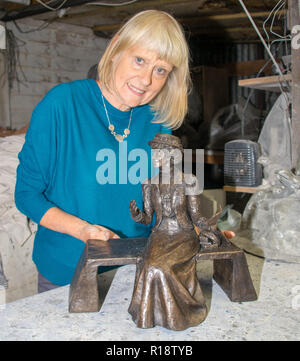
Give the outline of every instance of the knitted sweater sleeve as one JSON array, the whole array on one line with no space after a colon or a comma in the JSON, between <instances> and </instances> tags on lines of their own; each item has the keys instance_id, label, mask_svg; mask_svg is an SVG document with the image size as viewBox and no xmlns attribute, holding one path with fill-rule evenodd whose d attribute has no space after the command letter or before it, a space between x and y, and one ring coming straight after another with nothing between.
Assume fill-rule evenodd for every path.
<instances>
[{"instance_id":1,"label":"knitted sweater sleeve","mask_svg":"<svg viewBox=\"0 0 300 361\"><path fill-rule=\"evenodd\" d=\"M46 95L44 99L39 103L33 112L29 128L26 134L25 142L21 151L18 156L19 160L19 164L17 170L15 193L15 204L18 209L32 220L39 224L41 219L48 209L55 206L47 197L47 191L51 185L51 180L55 170L55 161L57 152L56 135L56 127L58 115L58 108L55 101L55 90Z\"/></svg>"}]
</instances>

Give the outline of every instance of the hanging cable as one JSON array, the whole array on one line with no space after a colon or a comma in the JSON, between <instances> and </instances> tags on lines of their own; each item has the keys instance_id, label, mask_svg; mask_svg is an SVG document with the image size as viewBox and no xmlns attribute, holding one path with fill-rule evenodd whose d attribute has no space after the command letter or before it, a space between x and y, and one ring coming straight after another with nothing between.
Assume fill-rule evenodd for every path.
<instances>
[{"instance_id":1,"label":"hanging cable","mask_svg":"<svg viewBox=\"0 0 300 361\"><path fill-rule=\"evenodd\" d=\"M22 68L19 58L19 45L23 45L27 44L23 41L19 39L14 35L13 31L7 29L7 66L8 76L9 88L11 89L13 85L13 82L16 81L17 83L21 83L26 86L27 79L25 74ZM20 77L18 71L20 71L23 79L25 80L23 82Z\"/></svg>"},{"instance_id":2,"label":"hanging cable","mask_svg":"<svg viewBox=\"0 0 300 361\"><path fill-rule=\"evenodd\" d=\"M280 0L274 7L271 11L266 19L263 23L263 29L265 33L268 40L268 44L269 44L270 38L268 33L266 29L266 25L269 20L271 17L274 11L276 11L277 7L281 6L282 4L285 5L285 1L284 0ZM273 18L274 20L274 17Z\"/></svg>"},{"instance_id":3,"label":"hanging cable","mask_svg":"<svg viewBox=\"0 0 300 361\"><path fill-rule=\"evenodd\" d=\"M47 3L45 3L41 0L36 0L37 2L49 10L54 11L56 11L60 9L68 0L63 0L61 4L56 8L54 8L48 5L48 3L52 2L52 0L51 0Z\"/></svg>"},{"instance_id":4,"label":"hanging cable","mask_svg":"<svg viewBox=\"0 0 300 361\"><path fill-rule=\"evenodd\" d=\"M286 1L284 1L282 5L275 11L270 27L270 33L271 33L276 36L282 39L284 38L284 37L280 35L273 31L273 25L276 18L277 14L280 9L284 7L284 9L286 5Z\"/></svg>"},{"instance_id":5,"label":"hanging cable","mask_svg":"<svg viewBox=\"0 0 300 361\"><path fill-rule=\"evenodd\" d=\"M251 88L244 106L242 111L241 120L241 135L244 136L245 120L245 113L251 98L253 94L255 89L253 88ZM256 75L256 78L259 77L269 63L270 63L271 59L270 59L266 61L266 62L263 66L258 72Z\"/></svg>"},{"instance_id":6,"label":"hanging cable","mask_svg":"<svg viewBox=\"0 0 300 361\"><path fill-rule=\"evenodd\" d=\"M38 27L33 29L27 30L23 30L16 21L17 20L13 20L12 22L20 33L25 34L26 34L37 31L43 30L49 26L50 24L56 20L56 18L50 20L46 22L45 22Z\"/></svg>"},{"instance_id":7,"label":"hanging cable","mask_svg":"<svg viewBox=\"0 0 300 361\"><path fill-rule=\"evenodd\" d=\"M239 0L239 2L244 10L259 37L263 44L269 56L276 68L279 75L278 82L281 93L284 95L287 105L288 107L290 103L288 98L287 97L286 92L284 92L282 86L281 81L284 81L284 76L270 49L266 43L264 39L256 25L252 17L244 3L243 0ZM290 132L290 137L292 140L292 130L291 126L290 117L288 117L289 128ZM272 13L276 7L277 11L277 7L281 6L283 0L280 0L272 11ZM289 86L288 81L285 81L285 82L288 88Z\"/></svg>"},{"instance_id":8,"label":"hanging cable","mask_svg":"<svg viewBox=\"0 0 300 361\"><path fill-rule=\"evenodd\" d=\"M244 0L239 0L239 2L243 8L245 12L253 26L255 30L263 44L267 52L276 68L279 74L283 77L282 71L281 70L272 53L269 48L260 32L255 23L251 15L245 5L243 1Z\"/></svg>"},{"instance_id":9,"label":"hanging cable","mask_svg":"<svg viewBox=\"0 0 300 361\"><path fill-rule=\"evenodd\" d=\"M130 0L132 1L127 1L120 3L112 3L96 2L87 3L84 5L90 5L105 6L112 7L123 6L127 5L132 4L138 1L139 0Z\"/></svg>"}]
</instances>

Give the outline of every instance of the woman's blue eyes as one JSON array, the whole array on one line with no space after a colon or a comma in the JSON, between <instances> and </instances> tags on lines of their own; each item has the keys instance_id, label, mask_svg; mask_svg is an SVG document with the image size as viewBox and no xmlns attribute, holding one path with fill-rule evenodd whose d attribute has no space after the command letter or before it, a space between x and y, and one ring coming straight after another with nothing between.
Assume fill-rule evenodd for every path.
<instances>
[{"instance_id":1,"label":"woman's blue eyes","mask_svg":"<svg viewBox=\"0 0 300 361\"><path fill-rule=\"evenodd\" d=\"M139 57L136 57L136 61L138 64L142 64L143 63L143 59Z\"/></svg>"},{"instance_id":2,"label":"woman's blue eyes","mask_svg":"<svg viewBox=\"0 0 300 361\"><path fill-rule=\"evenodd\" d=\"M165 75L166 70L163 68L157 68L157 71L158 73L163 75L164 73Z\"/></svg>"},{"instance_id":3,"label":"woman's blue eyes","mask_svg":"<svg viewBox=\"0 0 300 361\"><path fill-rule=\"evenodd\" d=\"M156 73L159 75L165 75L166 73L166 69L165 69L161 67L157 67L156 69ZM135 60L138 65L141 65L145 63L143 62L145 62L143 58L139 57L135 57Z\"/></svg>"}]
</instances>

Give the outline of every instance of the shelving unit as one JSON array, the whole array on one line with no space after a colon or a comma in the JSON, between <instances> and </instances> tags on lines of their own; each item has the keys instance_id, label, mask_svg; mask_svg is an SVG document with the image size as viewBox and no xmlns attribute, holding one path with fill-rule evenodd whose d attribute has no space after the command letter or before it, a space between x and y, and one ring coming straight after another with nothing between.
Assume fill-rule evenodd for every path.
<instances>
[{"instance_id":1,"label":"shelving unit","mask_svg":"<svg viewBox=\"0 0 300 361\"><path fill-rule=\"evenodd\" d=\"M253 194L263 189L263 188L259 186L257 187L246 187L236 186L238 187L225 185L224 184L223 189L224 191L229 192L236 192L245 193L249 193Z\"/></svg>"},{"instance_id":2,"label":"shelving unit","mask_svg":"<svg viewBox=\"0 0 300 361\"><path fill-rule=\"evenodd\" d=\"M254 89L270 91L276 92L280 92L281 90L279 84L280 84L283 89L287 88L287 85L291 85L292 77L292 75L293 74L289 73L283 76L283 77L278 75L272 76L253 78L239 80L238 85L242 87L254 88Z\"/></svg>"},{"instance_id":3,"label":"shelving unit","mask_svg":"<svg viewBox=\"0 0 300 361\"><path fill-rule=\"evenodd\" d=\"M261 90L277 92L281 92L281 88L285 90L292 85L292 75L293 74L289 73L283 76L269 76L253 78L245 79L238 81L238 85L242 87L246 87ZM257 187L239 187L224 185L223 190L227 192L231 192L248 193L252 194L257 192L263 189L261 186Z\"/></svg>"}]
</instances>

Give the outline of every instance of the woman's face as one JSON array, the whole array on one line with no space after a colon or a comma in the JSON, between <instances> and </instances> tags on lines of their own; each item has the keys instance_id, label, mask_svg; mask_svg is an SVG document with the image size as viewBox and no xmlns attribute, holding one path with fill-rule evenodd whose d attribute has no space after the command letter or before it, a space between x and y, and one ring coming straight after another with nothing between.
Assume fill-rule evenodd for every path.
<instances>
[{"instance_id":1,"label":"woman's face","mask_svg":"<svg viewBox=\"0 0 300 361\"><path fill-rule=\"evenodd\" d=\"M114 106L121 110L127 110L130 108L146 104L152 101L162 89L173 67L172 64L158 58L158 54L154 51L151 51L139 46L134 46L117 55L113 60L118 62L115 71L115 83L111 87L113 90L112 98L109 99Z\"/></svg>"}]
</instances>

